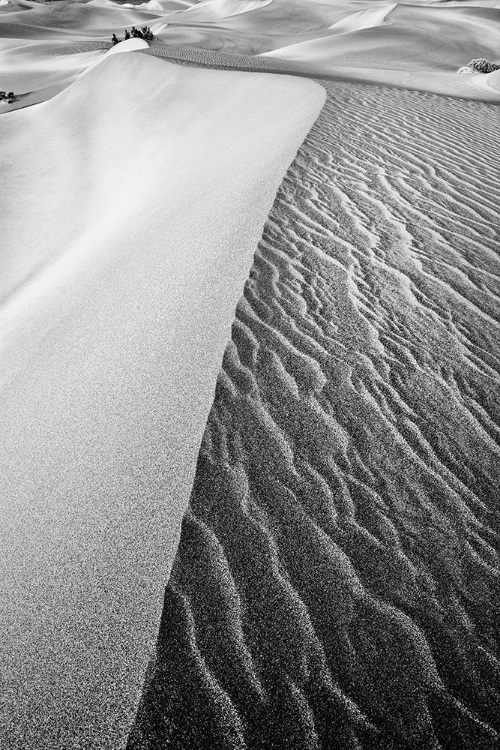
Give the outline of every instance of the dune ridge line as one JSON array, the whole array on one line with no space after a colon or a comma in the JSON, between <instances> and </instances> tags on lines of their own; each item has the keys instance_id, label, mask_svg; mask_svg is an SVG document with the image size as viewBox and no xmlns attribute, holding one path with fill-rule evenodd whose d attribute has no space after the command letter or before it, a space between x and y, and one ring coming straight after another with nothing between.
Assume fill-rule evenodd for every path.
<instances>
[{"instance_id":1,"label":"dune ridge line","mask_svg":"<svg viewBox=\"0 0 500 750\"><path fill-rule=\"evenodd\" d=\"M498 360L500 275L498 252L500 151L475 128L479 114L490 133L498 129L500 114L495 106L370 86L329 83L327 103L280 187L238 309L199 456L193 492L167 588L158 643L128 750L162 747L254 750L273 747L301 750L339 748L498 748L499 739L499 545L500 364Z\"/></svg>"},{"instance_id":2,"label":"dune ridge line","mask_svg":"<svg viewBox=\"0 0 500 750\"><path fill-rule=\"evenodd\" d=\"M0 494L2 506L1 646L0 673L5 688L0 701L0 737L4 748L123 748L138 705L146 667L156 640L164 587L177 545L180 525L193 482L197 456L231 322L269 209L281 180L323 104L325 92L314 82L240 73L188 69L132 52L108 57L51 100L0 118L4 186L2 244L4 266L0 290Z\"/></svg>"}]
</instances>

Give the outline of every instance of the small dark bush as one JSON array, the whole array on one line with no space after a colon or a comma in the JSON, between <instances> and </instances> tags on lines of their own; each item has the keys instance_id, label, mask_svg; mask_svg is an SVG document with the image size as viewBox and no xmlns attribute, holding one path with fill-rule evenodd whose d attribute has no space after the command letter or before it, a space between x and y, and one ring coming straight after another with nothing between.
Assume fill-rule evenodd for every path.
<instances>
[{"instance_id":1,"label":"small dark bush","mask_svg":"<svg viewBox=\"0 0 500 750\"><path fill-rule=\"evenodd\" d=\"M6 101L10 104L14 103L15 99L15 95L14 92L8 92L1 90L0 91L0 101Z\"/></svg>"},{"instance_id":2,"label":"small dark bush","mask_svg":"<svg viewBox=\"0 0 500 750\"><path fill-rule=\"evenodd\" d=\"M145 26L141 28L143 38L148 41L152 41L156 38L155 37L153 33L150 28L150 27Z\"/></svg>"},{"instance_id":3,"label":"small dark bush","mask_svg":"<svg viewBox=\"0 0 500 750\"><path fill-rule=\"evenodd\" d=\"M155 37L153 33L149 27L145 26L138 30L135 26L129 31L125 29L124 36L124 40L127 40L131 38L141 38L147 41L154 41ZM112 45L116 45L123 40L119 39L114 32L111 38Z\"/></svg>"},{"instance_id":4,"label":"small dark bush","mask_svg":"<svg viewBox=\"0 0 500 750\"><path fill-rule=\"evenodd\" d=\"M477 58L472 60L464 67L460 68L458 72L463 73L482 73L486 74L500 69L500 65L495 64L490 62L484 58Z\"/></svg>"}]
</instances>

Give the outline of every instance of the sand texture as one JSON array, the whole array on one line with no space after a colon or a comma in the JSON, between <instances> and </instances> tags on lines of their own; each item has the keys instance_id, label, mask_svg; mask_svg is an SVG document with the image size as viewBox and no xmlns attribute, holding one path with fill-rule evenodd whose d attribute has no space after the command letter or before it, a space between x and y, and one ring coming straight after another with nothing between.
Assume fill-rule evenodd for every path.
<instances>
[{"instance_id":1,"label":"sand texture","mask_svg":"<svg viewBox=\"0 0 500 750\"><path fill-rule=\"evenodd\" d=\"M0 285L0 621L2 632L0 648L0 746L6 750L56 750L123 747L137 707L146 669L157 635L164 589L177 545L180 525L193 482L197 456L236 306L278 186L326 98L319 84L302 79L190 69L132 52L108 57L51 100L0 118L0 153L3 185L2 270Z\"/></svg>"},{"instance_id":2,"label":"sand texture","mask_svg":"<svg viewBox=\"0 0 500 750\"><path fill-rule=\"evenodd\" d=\"M484 57L499 64L500 0L459 0L389 3L378 0L235 0L151 0L147 2L120 3L110 0L36 2L32 0L7 0L0 8L0 68L3 87L18 91L24 105L49 98L74 80L76 75L101 54L115 32L122 38L124 28L149 25L156 36L155 46L172 56L189 57L199 64L278 72L388 85L486 101L500 102L500 83L489 76L460 75L456 72L473 58ZM237 59L224 62L220 54Z\"/></svg>"},{"instance_id":3,"label":"sand texture","mask_svg":"<svg viewBox=\"0 0 500 750\"><path fill-rule=\"evenodd\" d=\"M273 749L499 748L500 633L499 550L499 271L498 246L500 149L475 127L479 116L486 132L498 132L500 116L496 107L374 87L328 84L328 102L279 189L238 308L199 456L195 482L165 600L158 646L128 750L171 748Z\"/></svg>"},{"instance_id":4,"label":"sand texture","mask_svg":"<svg viewBox=\"0 0 500 750\"><path fill-rule=\"evenodd\" d=\"M0 265L0 750L500 750L500 347L500 70L478 75L457 72L478 57L500 66L500 0L148 0L0 0L0 90L0 168L2 186ZM134 27L150 26L155 40L110 41Z\"/></svg>"}]
</instances>

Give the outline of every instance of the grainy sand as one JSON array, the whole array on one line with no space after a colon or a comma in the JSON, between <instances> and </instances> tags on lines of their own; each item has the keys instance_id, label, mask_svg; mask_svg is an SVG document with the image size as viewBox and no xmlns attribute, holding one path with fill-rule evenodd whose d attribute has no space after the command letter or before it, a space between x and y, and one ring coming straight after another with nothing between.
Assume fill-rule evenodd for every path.
<instances>
[{"instance_id":1,"label":"grainy sand","mask_svg":"<svg viewBox=\"0 0 500 750\"><path fill-rule=\"evenodd\" d=\"M165 602L158 644L129 749L162 748L395 748L497 748L499 744L499 508L499 261L498 257L500 149L482 134L498 132L500 117L498 107L361 85L327 84L328 101L279 190L238 309L202 445L193 492Z\"/></svg>"},{"instance_id":2,"label":"grainy sand","mask_svg":"<svg viewBox=\"0 0 500 750\"><path fill-rule=\"evenodd\" d=\"M180 526L193 483L197 456L235 309L277 188L325 99L323 88L306 79L182 68L135 52L107 57L52 100L0 117L0 159L2 163L2 270L0 280L0 660L0 745L3 750L114 750L124 746L140 697L146 667L156 642L164 589L179 540Z\"/></svg>"},{"instance_id":3,"label":"grainy sand","mask_svg":"<svg viewBox=\"0 0 500 750\"><path fill-rule=\"evenodd\" d=\"M0 542L0 679L0 743L2 750L123 750L276 750L500 750L499 385L500 73L460 75L457 68L482 55L499 64L500 12L497 0L384 4L358 0L182 0L55 2L0 0L0 88L16 92L14 103L0 102L0 153L3 185L0 290ZM158 39L149 46L132 41L110 50L110 36L134 25L150 25ZM304 77L320 79L328 100L297 155L297 150L322 106L324 90Z\"/></svg>"}]
</instances>

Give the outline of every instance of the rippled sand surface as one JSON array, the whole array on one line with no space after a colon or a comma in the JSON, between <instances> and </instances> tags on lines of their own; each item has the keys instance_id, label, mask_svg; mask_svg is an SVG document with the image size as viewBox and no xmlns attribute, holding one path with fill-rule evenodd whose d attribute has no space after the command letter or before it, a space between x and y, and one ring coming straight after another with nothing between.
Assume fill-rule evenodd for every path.
<instances>
[{"instance_id":1,"label":"rippled sand surface","mask_svg":"<svg viewBox=\"0 0 500 750\"><path fill-rule=\"evenodd\" d=\"M0 294L0 750L125 750L262 750L500 750L499 587L499 378L500 70L474 75L457 72L474 57L500 66L500 0L235 0L0 0L0 107L2 203ZM155 40L132 39L113 45L135 26L150 26Z\"/></svg>"},{"instance_id":2,"label":"rippled sand surface","mask_svg":"<svg viewBox=\"0 0 500 750\"><path fill-rule=\"evenodd\" d=\"M492 105L356 84L327 83L328 101L282 184L270 214L236 316L200 452L194 487L166 597L159 638L129 748L306 749L491 749L500 747L499 520L499 235L500 111Z\"/></svg>"}]
</instances>

